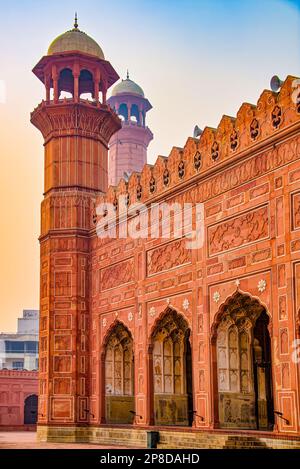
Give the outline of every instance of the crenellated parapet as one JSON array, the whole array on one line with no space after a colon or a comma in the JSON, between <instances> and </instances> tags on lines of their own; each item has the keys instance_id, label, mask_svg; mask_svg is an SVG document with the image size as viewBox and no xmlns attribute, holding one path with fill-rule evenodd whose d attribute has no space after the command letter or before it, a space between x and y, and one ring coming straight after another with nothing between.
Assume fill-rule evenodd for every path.
<instances>
[{"instance_id":1,"label":"crenellated parapet","mask_svg":"<svg viewBox=\"0 0 300 469\"><path fill-rule=\"evenodd\" d=\"M133 173L127 183L122 178L117 186L109 188L106 194L98 198L96 202L112 202L122 195L127 195L129 203L139 202L146 203L163 197L175 188L177 189L193 181L200 181L210 175L228 170L234 163L239 162L248 156L250 152L266 148L269 144L275 144L284 132L291 132L294 124L299 124L300 104L296 102L300 94L297 90L297 77L288 76L278 93L265 89L260 96L256 105L246 103L242 104L235 118L224 114L217 128L206 127L199 138L188 138L183 148L173 147L168 157L158 156L154 165L145 165L141 173Z\"/></svg>"}]
</instances>

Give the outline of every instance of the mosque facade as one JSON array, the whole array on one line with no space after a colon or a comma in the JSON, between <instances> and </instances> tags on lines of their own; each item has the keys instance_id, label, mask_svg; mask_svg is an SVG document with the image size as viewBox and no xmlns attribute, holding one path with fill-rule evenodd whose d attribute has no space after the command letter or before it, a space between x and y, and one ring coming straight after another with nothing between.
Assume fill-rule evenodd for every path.
<instances>
[{"instance_id":1,"label":"mosque facade","mask_svg":"<svg viewBox=\"0 0 300 469\"><path fill-rule=\"evenodd\" d=\"M288 75L277 92L264 89L256 105L242 103L236 117L223 116L217 128L206 127L199 138L188 138L183 148L174 147L168 157L159 156L154 166L146 163L147 147L153 136L145 123L145 114L152 108L141 88L128 77L117 85L118 75L96 42L80 30L76 21L73 29L54 40L47 53L32 70L45 85L46 97L31 114L31 122L43 133L45 154L44 193L41 209L40 264L40 349L38 433L41 440L113 442L131 445L145 445L147 432L159 432L161 447L204 447L208 444L226 448L229 438L255 439L271 446L300 444L299 357L297 346L300 335L300 107L294 77ZM185 209L187 222L181 231L174 226L181 209ZM143 224L153 206L160 207L150 227ZM107 101L107 90L114 85L111 97ZM161 230L169 224L169 235ZM82 98L88 92L90 99Z\"/></svg>"}]
</instances>

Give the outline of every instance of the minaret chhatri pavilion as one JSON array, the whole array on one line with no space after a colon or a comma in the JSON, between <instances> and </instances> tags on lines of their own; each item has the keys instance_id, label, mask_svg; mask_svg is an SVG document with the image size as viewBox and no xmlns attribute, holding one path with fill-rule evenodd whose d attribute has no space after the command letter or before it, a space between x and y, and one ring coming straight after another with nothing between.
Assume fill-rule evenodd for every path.
<instances>
[{"instance_id":1,"label":"minaret chhatri pavilion","mask_svg":"<svg viewBox=\"0 0 300 469\"><path fill-rule=\"evenodd\" d=\"M108 102L122 120L122 128L113 135L109 143L109 175L108 180L110 185L116 186L122 177L126 178L134 172L140 173L147 162L147 148L153 137L151 130L146 125L146 113L153 108L149 101L145 96L141 87L129 78L129 74L127 71L127 78L116 85L112 91L112 95L108 100Z\"/></svg>"}]
</instances>

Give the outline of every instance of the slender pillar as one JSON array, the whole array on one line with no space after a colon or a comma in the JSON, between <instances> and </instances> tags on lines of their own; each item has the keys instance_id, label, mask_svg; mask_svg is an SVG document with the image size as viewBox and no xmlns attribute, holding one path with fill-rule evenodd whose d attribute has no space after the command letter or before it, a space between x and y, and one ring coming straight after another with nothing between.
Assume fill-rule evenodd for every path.
<instances>
[{"instance_id":1,"label":"slender pillar","mask_svg":"<svg viewBox=\"0 0 300 469\"><path fill-rule=\"evenodd\" d=\"M80 71L79 67L77 63L75 63L73 67L73 71L74 85L74 97L73 95L74 102L79 102L79 85Z\"/></svg>"},{"instance_id":2,"label":"slender pillar","mask_svg":"<svg viewBox=\"0 0 300 469\"><path fill-rule=\"evenodd\" d=\"M98 104L99 100L99 91L100 75L98 69L94 75L94 99Z\"/></svg>"},{"instance_id":3,"label":"slender pillar","mask_svg":"<svg viewBox=\"0 0 300 469\"><path fill-rule=\"evenodd\" d=\"M148 347L148 353L147 374L147 378L148 376L147 383L147 413L146 420L147 418L146 424L152 426L150 425L154 425L154 393L153 370L153 346L151 343Z\"/></svg>"},{"instance_id":4,"label":"slender pillar","mask_svg":"<svg viewBox=\"0 0 300 469\"><path fill-rule=\"evenodd\" d=\"M55 66L53 66L52 69L52 78L53 82L54 98L54 103L58 103L59 98L58 81L58 77L57 70Z\"/></svg>"},{"instance_id":5,"label":"slender pillar","mask_svg":"<svg viewBox=\"0 0 300 469\"><path fill-rule=\"evenodd\" d=\"M106 421L105 402L105 355L104 351L101 355L100 380L100 400L99 404L100 416L100 423L105 425Z\"/></svg>"},{"instance_id":6,"label":"slender pillar","mask_svg":"<svg viewBox=\"0 0 300 469\"><path fill-rule=\"evenodd\" d=\"M103 100L103 104L106 104L107 98L107 90L104 88L102 92Z\"/></svg>"},{"instance_id":7,"label":"slender pillar","mask_svg":"<svg viewBox=\"0 0 300 469\"><path fill-rule=\"evenodd\" d=\"M142 110L139 110L139 125L144 126L143 121L143 114Z\"/></svg>"},{"instance_id":8,"label":"slender pillar","mask_svg":"<svg viewBox=\"0 0 300 469\"><path fill-rule=\"evenodd\" d=\"M50 78L48 75L45 80L46 99L46 100L47 105L50 101Z\"/></svg>"}]
</instances>

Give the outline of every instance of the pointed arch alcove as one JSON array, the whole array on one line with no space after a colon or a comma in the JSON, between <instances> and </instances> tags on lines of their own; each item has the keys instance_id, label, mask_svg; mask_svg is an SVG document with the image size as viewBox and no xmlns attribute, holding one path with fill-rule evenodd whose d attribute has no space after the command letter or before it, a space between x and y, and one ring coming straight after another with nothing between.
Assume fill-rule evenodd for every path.
<instances>
[{"instance_id":1,"label":"pointed arch alcove","mask_svg":"<svg viewBox=\"0 0 300 469\"><path fill-rule=\"evenodd\" d=\"M105 411L105 419L106 423L123 424L132 424L134 417L134 365L133 342L132 335L126 326L117 320L112 326L105 337L103 350L104 352L104 358L103 363L105 368L104 377Z\"/></svg>"},{"instance_id":2,"label":"pointed arch alcove","mask_svg":"<svg viewBox=\"0 0 300 469\"><path fill-rule=\"evenodd\" d=\"M169 307L158 319L154 325L151 336L151 349L152 377L153 387L152 391L154 420L155 425L176 425L185 426L192 425L193 417L192 386L192 372L190 336L190 328L185 318L174 310Z\"/></svg>"},{"instance_id":3,"label":"pointed arch alcove","mask_svg":"<svg viewBox=\"0 0 300 469\"><path fill-rule=\"evenodd\" d=\"M220 308L212 327L213 364L214 368L214 390L215 418L221 428L240 428L249 429L272 430L274 423L274 414L272 384L272 372L270 326L270 318L265 307L256 299L237 290Z\"/></svg>"}]
</instances>

